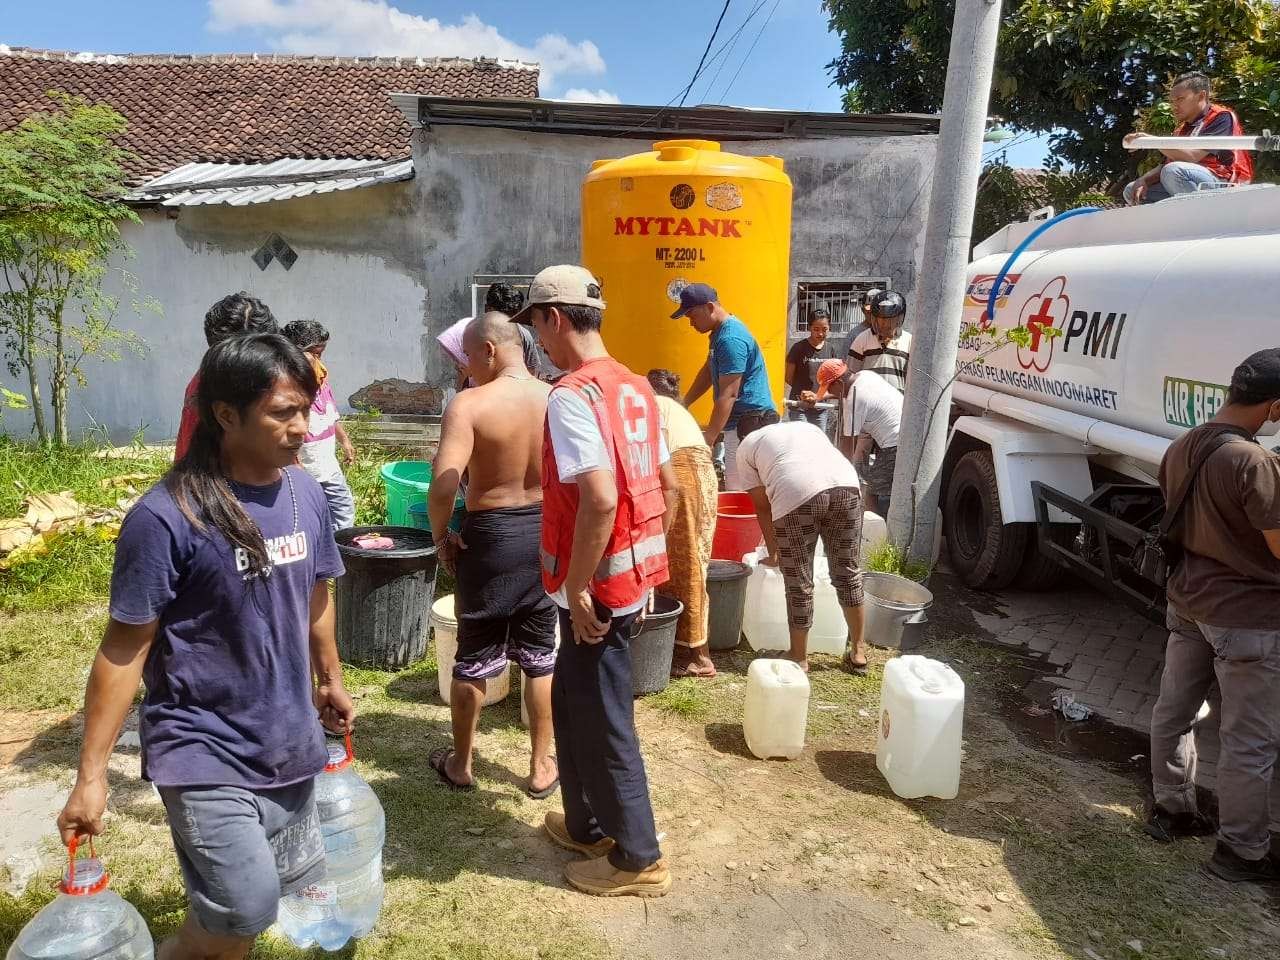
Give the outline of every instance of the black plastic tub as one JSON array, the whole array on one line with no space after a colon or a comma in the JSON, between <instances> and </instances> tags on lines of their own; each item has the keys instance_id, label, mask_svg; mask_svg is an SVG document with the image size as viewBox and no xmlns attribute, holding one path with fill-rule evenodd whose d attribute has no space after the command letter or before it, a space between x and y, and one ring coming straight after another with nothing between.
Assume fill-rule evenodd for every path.
<instances>
[{"instance_id":1,"label":"black plastic tub","mask_svg":"<svg viewBox=\"0 0 1280 960\"><path fill-rule=\"evenodd\" d=\"M347 571L336 583L336 637L340 659L354 665L385 670L402 669L425 657L429 614L433 600L437 556L429 531L399 526L364 526L341 530L334 534ZM370 550L355 546L352 539L365 533L391 537L396 547L386 550Z\"/></svg>"},{"instance_id":2,"label":"black plastic tub","mask_svg":"<svg viewBox=\"0 0 1280 960\"><path fill-rule=\"evenodd\" d=\"M661 595L654 595L654 609L648 613L639 628L634 632L630 642L630 651L633 679L633 695L638 696L659 692L668 685L676 638L678 619L684 609L683 604L673 598Z\"/></svg>"}]
</instances>

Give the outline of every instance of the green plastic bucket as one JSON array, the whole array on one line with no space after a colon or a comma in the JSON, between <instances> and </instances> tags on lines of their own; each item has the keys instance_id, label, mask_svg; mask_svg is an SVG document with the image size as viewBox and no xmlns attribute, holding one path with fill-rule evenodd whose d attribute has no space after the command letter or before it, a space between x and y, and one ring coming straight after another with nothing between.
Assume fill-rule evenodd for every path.
<instances>
[{"instance_id":1,"label":"green plastic bucket","mask_svg":"<svg viewBox=\"0 0 1280 960\"><path fill-rule=\"evenodd\" d=\"M412 527L410 509L413 505L425 502L432 475L430 463L425 461L397 461L385 464L381 467L380 474L384 483L387 520L387 525Z\"/></svg>"}]
</instances>

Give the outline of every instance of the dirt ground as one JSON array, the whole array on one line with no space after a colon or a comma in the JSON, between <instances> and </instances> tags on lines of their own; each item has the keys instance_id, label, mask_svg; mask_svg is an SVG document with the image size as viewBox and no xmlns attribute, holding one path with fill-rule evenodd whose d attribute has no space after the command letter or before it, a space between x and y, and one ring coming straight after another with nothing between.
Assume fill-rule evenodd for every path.
<instances>
[{"instance_id":1,"label":"dirt ground","mask_svg":"<svg viewBox=\"0 0 1280 960\"><path fill-rule=\"evenodd\" d=\"M387 899L376 933L345 953L357 957L571 958L738 958L763 956L925 958L1251 958L1272 955L1280 938L1280 902L1251 887L1229 887L1200 873L1208 841L1162 848L1142 836L1144 746L1130 735L1098 726L1069 728L1023 696L1028 664L986 641L971 610L999 611L999 602L970 593L943 578L925 653L953 664L968 685L962 793L956 800L901 801L891 794L874 764L881 653L869 678L848 677L828 658L814 658L808 746L799 760L761 762L747 752L740 725L746 669L754 655L743 648L716 658L722 675L713 682L683 681L637 704L637 722L646 756L659 829L676 885L668 898L650 901L590 899L569 891L559 873L569 857L543 840L538 825L557 800L533 802L518 789L528 760L515 695L482 716L475 794L454 794L439 787L425 758L448 734L448 713L436 696L433 664L395 675L351 670L348 684L360 695L357 760L388 812ZM182 891L161 808L151 788L139 780L136 741L126 739L115 756L111 822L102 846L121 892L141 909L158 937L181 920ZM74 770L79 718L57 710L20 716L11 711L1 729L0 798L37 784L54 809ZM47 828L44 871L20 898L0 894L0 947L48 899L58 858ZM286 945L266 939L254 952L257 957L296 956Z\"/></svg>"}]
</instances>

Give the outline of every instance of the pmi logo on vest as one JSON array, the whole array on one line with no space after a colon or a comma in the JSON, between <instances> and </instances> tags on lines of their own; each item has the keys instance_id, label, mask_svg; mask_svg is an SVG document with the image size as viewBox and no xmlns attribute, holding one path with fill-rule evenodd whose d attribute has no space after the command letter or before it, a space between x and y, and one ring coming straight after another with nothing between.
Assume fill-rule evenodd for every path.
<instances>
[{"instance_id":1,"label":"pmi logo on vest","mask_svg":"<svg viewBox=\"0 0 1280 960\"><path fill-rule=\"evenodd\" d=\"M655 466L652 453L653 445L649 443L649 407L643 395L633 385L624 383L620 388L617 400L618 412L624 435L627 441L627 457L631 473L637 477L647 477L653 474Z\"/></svg>"},{"instance_id":2,"label":"pmi logo on vest","mask_svg":"<svg viewBox=\"0 0 1280 960\"><path fill-rule=\"evenodd\" d=\"M1127 316L1123 313L1073 309L1067 291L1067 277L1059 276L1048 282L1043 289L1026 300L1020 313L1018 325L1028 330L1032 336L1027 347L1018 346L1017 355L1020 366L1042 373L1047 371L1053 360L1056 340L1062 340L1062 353L1112 360L1116 359ZM1061 336L1044 336L1044 330L1055 328L1064 332Z\"/></svg>"}]
</instances>

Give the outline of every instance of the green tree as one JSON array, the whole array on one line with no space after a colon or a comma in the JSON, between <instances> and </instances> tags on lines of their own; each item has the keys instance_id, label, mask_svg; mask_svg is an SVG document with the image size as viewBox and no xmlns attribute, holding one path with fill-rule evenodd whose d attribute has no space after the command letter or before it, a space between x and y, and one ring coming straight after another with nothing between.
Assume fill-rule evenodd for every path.
<instances>
[{"instance_id":1,"label":"green tree","mask_svg":"<svg viewBox=\"0 0 1280 960\"><path fill-rule=\"evenodd\" d=\"M1116 202L1094 183L1092 178L1084 174L1046 171L1033 179L1017 173L1004 162L995 162L986 166L979 184L972 237L976 243L990 236L1007 223L1025 220L1031 212L1045 206L1051 206L1059 212L1083 206L1112 206Z\"/></svg>"},{"instance_id":2,"label":"green tree","mask_svg":"<svg viewBox=\"0 0 1280 960\"><path fill-rule=\"evenodd\" d=\"M113 258L128 252L120 234L120 223L139 220L121 200L125 192L124 154L113 141L125 128L125 119L110 107L51 92L54 108L27 116L17 127L0 132L0 320L11 373L26 376L38 439L65 444L68 439L68 402L71 383L85 383L84 365L89 358L117 359L121 345L139 346L136 336L115 326L120 299L103 293L102 284ZM40 382L41 363L48 364L53 425L47 422ZM126 289L132 289L132 278L120 271Z\"/></svg>"},{"instance_id":3,"label":"green tree","mask_svg":"<svg viewBox=\"0 0 1280 960\"><path fill-rule=\"evenodd\" d=\"M1236 107L1247 130L1280 129L1280 8L1270 0L1005 0L990 109L1019 130L1057 132L1049 144L1054 168L1067 164L1092 178L1126 180L1136 174L1145 155L1124 151L1120 142L1163 97L1168 80L1180 73L1199 68L1215 79L1215 99ZM826 0L831 29L841 37L843 53L829 65L836 82L846 88L845 105L849 111L938 111L942 103L954 0ZM1276 171L1276 163L1269 158L1262 169Z\"/></svg>"}]
</instances>

